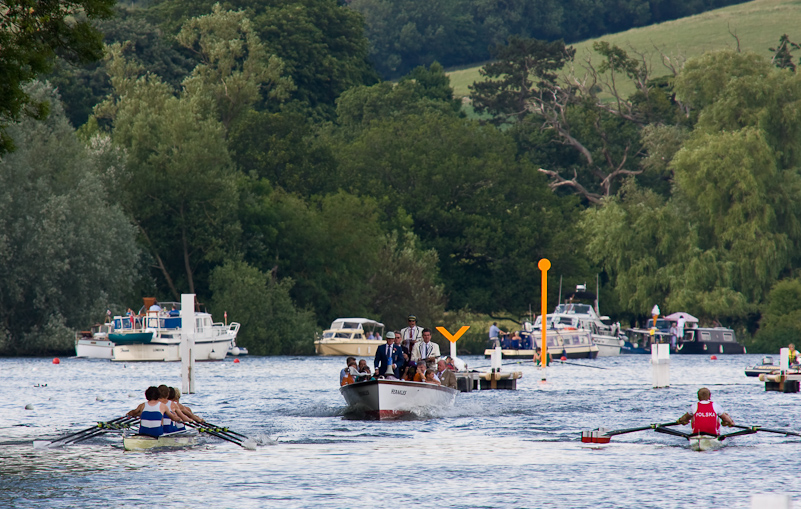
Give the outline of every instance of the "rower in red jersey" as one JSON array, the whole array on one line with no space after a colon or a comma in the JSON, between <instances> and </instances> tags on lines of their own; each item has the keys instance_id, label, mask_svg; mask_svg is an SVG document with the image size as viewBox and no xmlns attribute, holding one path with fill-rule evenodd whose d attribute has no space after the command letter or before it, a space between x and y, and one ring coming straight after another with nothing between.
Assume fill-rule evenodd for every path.
<instances>
[{"instance_id":1,"label":"rower in red jersey","mask_svg":"<svg viewBox=\"0 0 801 509\"><path fill-rule=\"evenodd\" d=\"M734 425L734 421L727 413L723 412L717 404L710 401L711 394L709 388L701 388L698 392L698 402L694 403L690 412L685 413L677 422L684 424L692 423L692 434L697 435L702 434L716 436L720 435L720 427L721 423L725 426L730 426Z\"/></svg>"}]
</instances>

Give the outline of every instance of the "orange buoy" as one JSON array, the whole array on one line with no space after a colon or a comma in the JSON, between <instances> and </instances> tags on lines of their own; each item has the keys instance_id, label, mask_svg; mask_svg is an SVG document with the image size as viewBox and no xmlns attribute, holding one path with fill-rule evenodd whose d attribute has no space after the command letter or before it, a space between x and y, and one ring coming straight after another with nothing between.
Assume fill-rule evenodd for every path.
<instances>
[{"instance_id":1,"label":"orange buoy","mask_svg":"<svg viewBox=\"0 0 801 509\"><path fill-rule=\"evenodd\" d=\"M240 363L240 360L238 359L234 359L234 361L232 362L236 363Z\"/></svg>"},{"instance_id":2,"label":"orange buoy","mask_svg":"<svg viewBox=\"0 0 801 509\"><path fill-rule=\"evenodd\" d=\"M717 360L717 356L716 355L712 355L710 358L710 360Z\"/></svg>"},{"instance_id":3,"label":"orange buoy","mask_svg":"<svg viewBox=\"0 0 801 509\"><path fill-rule=\"evenodd\" d=\"M53 364L60 364L60 359L58 358L54 358L52 361Z\"/></svg>"},{"instance_id":4,"label":"orange buoy","mask_svg":"<svg viewBox=\"0 0 801 509\"><path fill-rule=\"evenodd\" d=\"M568 359L564 356L563 356L559 359L562 361L566 361Z\"/></svg>"}]
</instances>

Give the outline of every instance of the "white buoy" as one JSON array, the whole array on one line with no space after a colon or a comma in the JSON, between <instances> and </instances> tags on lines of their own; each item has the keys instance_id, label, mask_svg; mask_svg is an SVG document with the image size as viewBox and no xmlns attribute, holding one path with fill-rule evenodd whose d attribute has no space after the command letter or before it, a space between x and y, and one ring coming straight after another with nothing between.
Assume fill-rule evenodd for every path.
<instances>
[{"instance_id":1,"label":"white buoy","mask_svg":"<svg viewBox=\"0 0 801 509\"><path fill-rule=\"evenodd\" d=\"M26 410L32 410L34 409L34 405L29 403L30 404L26 404L25 407Z\"/></svg>"},{"instance_id":2,"label":"white buoy","mask_svg":"<svg viewBox=\"0 0 801 509\"><path fill-rule=\"evenodd\" d=\"M651 345L651 358L653 382L653 388L660 388L669 387L670 349L670 344L659 343Z\"/></svg>"},{"instance_id":3,"label":"white buoy","mask_svg":"<svg viewBox=\"0 0 801 509\"><path fill-rule=\"evenodd\" d=\"M194 351L195 323L195 294L182 294L181 299L181 315L182 329L180 348L181 358L182 394L190 394L195 393L194 370L195 366Z\"/></svg>"}]
</instances>

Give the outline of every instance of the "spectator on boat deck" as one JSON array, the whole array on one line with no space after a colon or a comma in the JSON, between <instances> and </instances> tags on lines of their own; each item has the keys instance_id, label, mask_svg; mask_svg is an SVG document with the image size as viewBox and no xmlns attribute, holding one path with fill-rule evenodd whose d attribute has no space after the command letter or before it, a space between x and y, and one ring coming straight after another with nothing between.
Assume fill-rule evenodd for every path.
<instances>
[{"instance_id":1,"label":"spectator on boat deck","mask_svg":"<svg viewBox=\"0 0 801 509\"><path fill-rule=\"evenodd\" d=\"M410 363L406 368L406 369L403 376L403 380L410 381L414 381L417 369L415 365Z\"/></svg>"},{"instance_id":2,"label":"spectator on boat deck","mask_svg":"<svg viewBox=\"0 0 801 509\"><path fill-rule=\"evenodd\" d=\"M442 384L436 377L436 373L432 370L427 370L425 374L425 383L428 383L438 385L442 385Z\"/></svg>"},{"instance_id":3,"label":"spectator on boat deck","mask_svg":"<svg viewBox=\"0 0 801 509\"><path fill-rule=\"evenodd\" d=\"M402 337L399 331L396 331L395 334L394 344L396 348L399 352L398 359L398 369L396 370L396 374L400 373L400 374L404 373L407 366L410 360L410 352L403 347L402 342Z\"/></svg>"},{"instance_id":4,"label":"spectator on boat deck","mask_svg":"<svg viewBox=\"0 0 801 509\"><path fill-rule=\"evenodd\" d=\"M500 346L500 336L507 333L498 328L497 322L492 322L494 323L490 326L489 333L489 339L493 348Z\"/></svg>"},{"instance_id":5,"label":"spectator on boat deck","mask_svg":"<svg viewBox=\"0 0 801 509\"><path fill-rule=\"evenodd\" d=\"M436 369L436 360L441 356L440 352L439 345L431 341L431 330L426 328L422 332L422 337L423 341L416 344L412 351L412 360L416 362L423 361L426 363L429 369Z\"/></svg>"},{"instance_id":6,"label":"spectator on boat deck","mask_svg":"<svg viewBox=\"0 0 801 509\"><path fill-rule=\"evenodd\" d=\"M685 316L679 316L676 326L677 328L677 336L678 338L683 340L684 336L684 330L686 321L684 317Z\"/></svg>"},{"instance_id":7,"label":"spectator on boat deck","mask_svg":"<svg viewBox=\"0 0 801 509\"><path fill-rule=\"evenodd\" d=\"M697 392L698 402L694 403L689 411L680 417L677 422L684 425L692 422L692 434L706 434L716 436L720 434L720 427L721 423L726 426L733 426L734 422L730 416L722 410L720 406L710 400L711 394L710 389L703 387Z\"/></svg>"},{"instance_id":8,"label":"spectator on boat deck","mask_svg":"<svg viewBox=\"0 0 801 509\"><path fill-rule=\"evenodd\" d=\"M346 360L346 367L341 370L340 375L340 385L343 386L355 382L355 380L350 376L349 369L351 362L355 362L355 358L350 356Z\"/></svg>"},{"instance_id":9,"label":"spectator on boat deck","mask_svg":"<svg viewBox=\"0 0 801 509\"><path fill-rule=\"evenodd\" d=\"M675 324L671 323L671 327L669 328L670 340L670 347L671 351L675 351L677 347L678 329Z\"/></svg>"},{"instance_id":10,"label":"spectator on boat deck","mask_svg":"<svg viewBox=\"0 0 801 509\"><path fill-rule=\"evenodd\" d=\"M161 306L157 303L154 303L154 304L150 306L149 311L160 311L162 310Z\"/></svg>"},{"instance_id":11,"label":"spectator on boat deck","mask_svg":"<svg viewBox=\"0 0 801 509\"><path fill-rule=\"evenodd\" d=\"M394 376L397 373L401 373L397 370L399 362L400 351L395 345L395 335L393 331L389 331L386 335L386 344L377 348L374 360L374 367L378 376L383 376L387 374Z\"/></svg>"},{"instance_id":12,"label":"spectator on boat deck","mask_svg":"<svg viewBox=\"0 0 801 509\"><path fill-rule=\"evenodd\" d=\"M424 382L427 369L425 362L419 362L416 366L416 370L412 381L419 382Z\"/></svg>"},{"instance_id":13,"label":"spectator on boat deck","mask_svg":"<svg viewBox=\"0 0 801 509\"><path fill-rule=\"evenodd\" d=\"M455 365L453 358L450 356L445 357L446 368L454 372L457 372L458 370Z\"/></svg>"},{"instance_id":14,"label":"spectator on boat deck","mask_svg":"<svg viewBox=\"0 0 801 509\"><path fill-rule=\"evenodd\" d=\"M437 368L436 377L440 380L442 385L455 389L457 388L457 382L455 374L451 370L447 368L447 363L443 360L437 361Z\"/></svg>"},{"instance_id":15,"label":"spectator on boat deck","mask_svg":"<svg viewBox=\"0 0 801 509\"><path fill-rule=\"evenodd\" d=\"M372 373L371 370L367 364L367 361L364 359L360 359L358 365L358 369L359 373L366 374L370 375Z\"/></svg>"},{"instance_id":16,"label":"spectator on boat deck","mask_svg":"<svg viewBox=\"0 0 801 509\"><path fill-rule=\"evenodd\" d=\"M131 327L133 328L135 324L135 315L132 309L128 308L126 312L126 314L129 318Z\"/></svg>"},{"instance_id":17,"label":"spectator on boat deck","mask_svg":"<svg viewBox=\"0 0 801 509\"><path fill-rule=\"evenodd\" d=\"M414 315L408 315L407 320L408 326L400 331L402 339L403 345L409 352L412 352L415 344L422 340L422 333L423 329L417 325L417 317Z\"/></svg>"},{"instance_id":18,"label":"spectator on boat deck","mask_svg":"<svg viewBox=\"0 0 801 509\"><path fill-rule=\"evenodd\" d=\"M375 339L374 338L374 335L372 331L369 331L366 336L366 339L371 340Z\"/></svg>"}]
</instances>

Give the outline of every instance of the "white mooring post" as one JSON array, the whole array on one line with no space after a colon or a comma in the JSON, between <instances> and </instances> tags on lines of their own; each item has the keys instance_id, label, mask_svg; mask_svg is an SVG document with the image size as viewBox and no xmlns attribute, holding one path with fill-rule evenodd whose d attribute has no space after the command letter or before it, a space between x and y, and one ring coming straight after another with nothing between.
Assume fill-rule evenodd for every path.
<instances>
[{"instance_id":1,"label":"white mooring post","mask_svg":"<svg viewBox=\"0 0 801 509\"><path fill-rule=\"evenodd\" d=\"M780 368L783 374L789 370L789 348L780 348Z\"/></svg>"},{"instance_id":2,"label":"white mooring post","mask_svg":"<svg viewBox=\"0 0 801 509\"><path fill-rule=\"evenodd\" d=\"M651 344L651 359L653 379L653 388L663 388L669 386L670 350L670 344Z\"/></svg>"},{"instance_id":3,"label":"white mooring post","mask_svg":"<svg viewBox=\"0 0 801 509\"><path fill-rule=\"evenodd\" d=\"M456 347L456 342L454 341L449 341L450 345L450 356L454 359L457 357L456 352L457 354Z\"/></svg>"},{"instance_id":4,"label":"white mooring post","mask_svg":"<svg viewBox=\"0 0 801 509\"><path fill-rule=\"evenodd\" d=\"M498 372L501 370L502 360L502 350L500 346L498 346L492 351L491 356L491 370L494 372Z\"/></svg>"},{"instance_id":5,"label":"white mooring post","mask_svg":"<svg viewBox=\"0 0 801 509\"><path fill-rule=\"evenodd\" d=\"M182 294L181 301L181 315L182 331L180 347L181 361L182 387L182 394L188 394L195 393L195 360L194 356L195 318L195 294Z\"/></svg>"},{"instance_id":6,"label":"white mooring post","mask_svg":"<svg viewBox=\"0 0 801 509\"><path fill-rule=\"evenodd\" d=\"M750 503L750 509L792 509L792 498L788 495L771 493L769 494L755 494L751 496Z\"/></svg>"}]
</instances>

